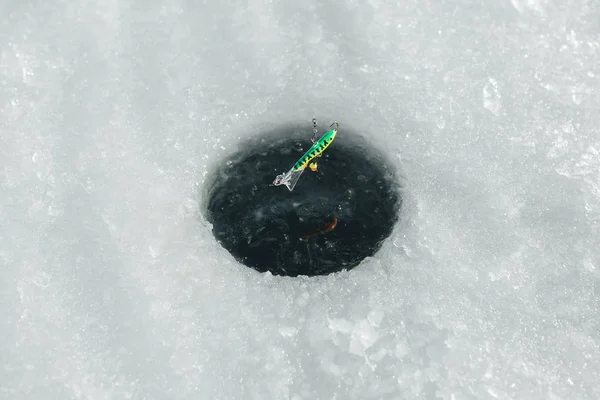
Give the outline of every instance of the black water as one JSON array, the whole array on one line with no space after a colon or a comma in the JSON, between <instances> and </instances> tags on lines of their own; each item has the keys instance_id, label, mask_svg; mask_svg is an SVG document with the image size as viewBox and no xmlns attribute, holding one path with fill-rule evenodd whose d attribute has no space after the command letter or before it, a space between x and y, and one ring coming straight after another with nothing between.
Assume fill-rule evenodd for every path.
<instances>
[{"instance_id":1,"label":"black water","mask_svg":"<svg viewBox=\"0 0 600 400\"><path fill-rule=\"evenodd\" d=\"M347 133L341 125L337 138L318 160L318 172L306 170L291 193L285 186L269 186L277 174L287 171L310 146L311 129L308 125L306 129L289 129L244 143L241 151L226 160L218 169L208 193L207 219L213 224L213 234L223 247L242 263L261 272L269 271L276 275L321 275L353 268L365 258L374 254L389 235L397 221L401 200L394 174L382 157L358 136Z\"/></svg>"}]
</instances>

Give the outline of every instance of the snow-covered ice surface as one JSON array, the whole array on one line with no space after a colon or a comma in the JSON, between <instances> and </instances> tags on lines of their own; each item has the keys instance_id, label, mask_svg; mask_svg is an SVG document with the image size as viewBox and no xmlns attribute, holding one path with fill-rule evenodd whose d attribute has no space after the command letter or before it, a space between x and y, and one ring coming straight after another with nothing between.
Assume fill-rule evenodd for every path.
<instances>
[{"instance_id":1,"label":"snow-covered ice surface","mask_svg":"<svg viewBox=\"0 0 600 400\"><path fill-rule=\"evenodd\" d=\"M404 1L227 1L9 1L0 6L0 334L0 398L7 399L557 399L600 399L600 3L594 0ZM343 126L359 129L385 152L405 178L403 218L379 253L352 271L324 277L291 279L260 274L239 264L217 244L200 212L207 173L245 137L284 120L309 122L314 114L323 122L335 119Z\"/></svg>"}]
</instances>

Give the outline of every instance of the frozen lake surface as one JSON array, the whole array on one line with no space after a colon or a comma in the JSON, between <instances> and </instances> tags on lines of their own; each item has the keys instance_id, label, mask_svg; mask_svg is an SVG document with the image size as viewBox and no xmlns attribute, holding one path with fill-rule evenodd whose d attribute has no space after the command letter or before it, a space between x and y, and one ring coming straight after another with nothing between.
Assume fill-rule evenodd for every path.
<instances>
[{"instance_id":1,"label":"frozen lake surface","mask_svg":"<svg viewBox=\"0 0 600 400\"><path fill-rule=\"evenodd\" d=\"M554 399L600 399L600 16L600 3L594 0L384 1L223 2L58 0L10 2L0 6L0 355L0 398L13 399ZM342 141L344 125L360 132L387 156L403 176L404 202L399 222L379 252L351 271L323 277L283 278L259 273L239 264L217 243L201 213L209 170L239 147L240 141L284 122L309 122L314 115L322 122L338 119Z\"/></svg>"}]
</instances>

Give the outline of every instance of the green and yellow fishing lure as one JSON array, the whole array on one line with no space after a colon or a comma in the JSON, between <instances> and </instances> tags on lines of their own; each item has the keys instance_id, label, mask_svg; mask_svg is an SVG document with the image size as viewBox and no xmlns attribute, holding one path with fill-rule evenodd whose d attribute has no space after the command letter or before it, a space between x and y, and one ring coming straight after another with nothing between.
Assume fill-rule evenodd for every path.
<instances>
[{"instance_id":1,"label":"green and yellow fishing lure","mask_svg":"<svg viewBox=\"0 0 600 400\"><path fill-rule=\"evenodd\" d=\"M339 125L336 120L330 127L334 127L333 129L327 132L319 139L315 141L315 136L312 137L313 144L306 152L294 165L289 171L276 177L273 183L274 186L284 185L291 191L293 190L303 172L307 166L313 171L317 170L317 162L311 162L315 157L320 157L323 152L334 140L337 134ZM312 123L316 124L314 119Z\"/></svg>"}]
</instances>

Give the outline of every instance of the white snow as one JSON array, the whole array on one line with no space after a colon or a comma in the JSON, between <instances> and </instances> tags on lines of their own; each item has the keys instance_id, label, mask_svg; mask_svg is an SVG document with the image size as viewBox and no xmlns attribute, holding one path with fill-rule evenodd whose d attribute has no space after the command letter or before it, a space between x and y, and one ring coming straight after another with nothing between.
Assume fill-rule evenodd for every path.
<instances>
[{"instance_id":1,"label":"white snow","mask_svg":"<svg viewBox=\"0 0 600 400\"><path fill-rule=\"evenodd\" d=\"M13 399L552 399L600 399L600 83L600 10L594 1L383 1L223 2L58 0L51 2L8 2L0 14L0 379L0 398ZM291 279L259 274L239 264L216 243L199 211L205 199L203 183L218 162L238 148L240 140L287 121L309 123L314 114L323 123L337 118L342 141L345 126L360 131L385 153L406 179L401 221L380 252L352 271L324 277Z\"/></svg>"}]
</instances>

